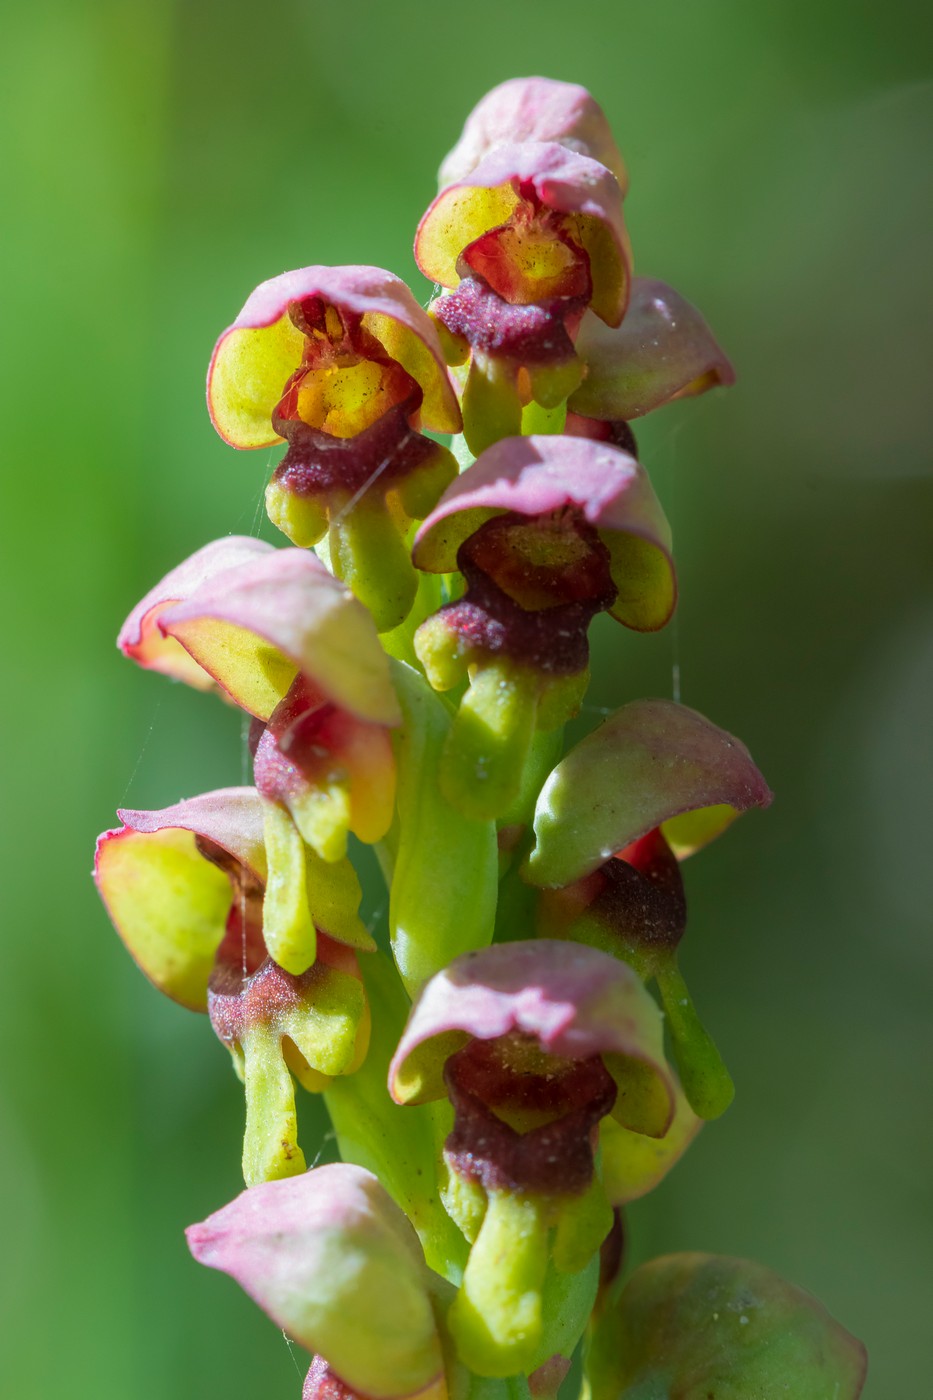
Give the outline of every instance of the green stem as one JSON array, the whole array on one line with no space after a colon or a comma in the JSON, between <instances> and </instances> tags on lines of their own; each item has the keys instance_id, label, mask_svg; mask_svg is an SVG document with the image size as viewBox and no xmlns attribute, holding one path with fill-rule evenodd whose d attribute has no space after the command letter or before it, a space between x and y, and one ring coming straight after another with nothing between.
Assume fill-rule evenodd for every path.
<instances>
[{"instance_id":1,"label":"green stem","mask_svg":"<svg viewBox=\"0 0 933 1400\"><path fill-rule=\"evenodd\" d=\"M390 888L390 933L395 960L407 988L413 996L423 983L461 953L484 947L491 941L496 909L498 864L494 823L472 819L448 801L438 785L438 774L452 724L447 710L418 671L403 665L393 666L393 679L405 720L396 742L397 763L398 847Z\"/></svg>"},{"instance_id":2,"label":"green stem","mask_svg":"<svg viewBox=\"0 0 933 1400\"><path fill-rule=\"evenodd\" d=\"M438 1121L438 1105L399 1106L392 1102L387 1089L389 1065L411 1007L395 971L388 959L377 953L359 959L373 1022L370 1045L364 1064L352 1075L334 1079L323 1095L332 1120L342 1160L365 1167L376 1175L411 1220L421 1240L428 1266L454 1283L459 1283L466 1258L467 1244L441 1204L437 1186L438 1140L445 1128Z\"/></svg>"}]
</instances>

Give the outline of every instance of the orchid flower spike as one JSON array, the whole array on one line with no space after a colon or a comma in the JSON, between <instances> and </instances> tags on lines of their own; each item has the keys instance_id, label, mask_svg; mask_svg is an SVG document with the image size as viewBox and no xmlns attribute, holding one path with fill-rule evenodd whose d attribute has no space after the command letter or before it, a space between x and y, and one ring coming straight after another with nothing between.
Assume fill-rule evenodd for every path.
<instances>
[{"instance_id":1,"label":"orchid flower spike","mask_svg":"<svg viewBox=\"0 0 933 1400\"><path fill-rule=\"evenodd\" d=\"M272 960L263 931L264 892L268 875L261 800L254 789L243 787L203 794L161 811L120 811L122 828L104 833L98 842L95 871L98 888L119 935L142 970L160 991L193 1010L209 1012L214 1030L233 1055L234 1066L246 1089L246 1125L242 1166L247 1184L305 1171L305 1162L298 1143L292 1074L308 1090L323 1090L333 1076L352 1072L366 1053L369 1029L366 1001L353 948L337 940L342 936L358 947L374 946L363 928L345 924L344 910L335 909L331 937L317 929L317 957L312 968L295 977Z\"/></svg>"},{"instance_id":2,"label":"orchid flower spike","mask_svg":"<svg viewBox=\"0 0 933 1400\"><path fill-rule=\"evenodd\" d=\"M534 142L556 142L569 150L596 160L613 172L624 195L627 187L626 169L603 110L587 90L576 84L539 77L509 79L488 92L469 114L458 142L443 160L439 173L439 187L463 182L489 153L501 145Z\"/></svg>"},{"instance_id":3,"label":"orchid flower spike","mask_svg":"<svg viewBox=\"0 0 933 1400\"><path fill-rule=\"evenodd\" d=\"M677 963L677 948L686 925L686 902L678 863L721 833L742 812L771 803L771 793L744 744L693 710L667 700L644 700L625 705L567 754L547 779L539 795L534 821L536 845L523 870L526 880L544 890L540 911L541 932L589 943L626 960L644 978L657 979L688 1100L702 1118L717 1117L732 1099L732 1084L713 1043L699 1021Z\"/></svg>"},{"instance_id":4,"label":"orchid flower spike","mask_svg":"<svg viewBox=\"0 0 933 1400\"><path fill-rule=\"evenodd\" d=\"M587 307L609 325L619 325L627 306L631 277L631 253L622 212L622 194L614 175L602 164L552 141L496 145L466 176L442 190L421 220L415 243L415 258L425 275L450 291L432 304L431 314L442 330L442 341L449 364L468 364L462 402L466 440L473 453L521 430L522 409L533 401L545 409L555 410L579 385L585 369L572 343Z\"/></svg>"},{"instance_id":5,"label":"orchid flower spike","mask_svg":"<svg viewBox=\"0 0 933 1400\"><path fill-rule=\"evenodd\" d=\"M419 1104L449 1097L455 1120L443 1152L448 1176L443 1196L445 1206L472 1245L462 1287L447 1319L463 1362L483 1376L529 1374L556 1352L569 1353L578 1337L556 1336L546 1301L548 1275L582 1274L595 1290L599 1246L612 1226L612 1213L595 1168L599 1123L609 1115L630 1131L662 1139L671 1124L675 1105L673 1081L663 1057L661 1016L654 1002L625 965L595 950L567 943L536 940L498 945L459 958L427 984L415 1006L390 1067L389 1088L397 1104ZM562 1297L564 1324L577 1315ZM587 1292L581 1327L594 1295Z\"/></svg>"},{"instance_id":6,"label":"orchid flower spike","mask_svg":"<svg viewBox=\"0 0 933 1400\"><path fill-rule=\"evenodd\" d=\"M644 469L629 455L609 446L569 437L531 436L505 439L490 448L450 486L415 538L413 558L420 569L445 574L459 568L467 583L466 593L420 625L414 646L433 687L444 692L470 676L471 685L462 701L445 750L441 779L449 800L474 816L498 816L516 795L535 728L554 729L578 710L589 679L587 629L595 613L605 610L631 629L650 631L665 626L677 600L670 530Z\"/></svg>"},{"instance_id":7,"label":"orchid flower spike","mask_svg":"<svg viewBox=\"0 0 933 1400\"><path fill-rule=\"evenodd\" d=\"M367 610L307 550L283 549L234 537L209 544L161 580L131 613L120 634L118 646L139 663L204 688L212 685L254 718L254 777L264 803L269 878L266 891L265 936L271 953L286 970L299 975L314 961L314 924L326 925L335 905L343 905L358 929L351 940L359 943L363 931L356 918L361 890L346 856L348 831L367 842L379 841L388 831L394 812L395 766L389 731L401 718L385 655Z\"/></svg>"},{"instance_id":8,"label":"orchid flower spike","mask_svg":"<svg viewBox=\"0 0 933 1400\"><path fill-rule=\"evenodd\" d=\"M316 1355L303 1393L317 1400L335 1394L325 1383L334 1377L337 1395L382 1400L446 1400L445 1365L435 1312L439 1280L429 1273L414 1228L374 1175L358 1166L340 1163L322 1166L295 1178L255 1186L187 1232L188 1245L198 1262L229 1274L283 1331Z\"/></svg>"},{"instance_id":9,"label":"orchid flower spike","mask_svg":"<svg viewBox=\"0 0 933 1400\"><path fill-rule=\"evenodd\" d=\"M411 519L423 519L457 470L449 451L421 433L422 427L441 433L459 432L460 414L434 325L402 281L389 272L369 266L311 267L270 278L251 294L236 321L219 338L208 373L208 404L213 424L224 439L238 448L265 447L287 439L288 449L269 484L265 498L270 519L298 546L314 545L326 537L333 570L370 609L381 632L401 624L411 607L417 583L403 539Z\"/></svg>"}]
</instances>

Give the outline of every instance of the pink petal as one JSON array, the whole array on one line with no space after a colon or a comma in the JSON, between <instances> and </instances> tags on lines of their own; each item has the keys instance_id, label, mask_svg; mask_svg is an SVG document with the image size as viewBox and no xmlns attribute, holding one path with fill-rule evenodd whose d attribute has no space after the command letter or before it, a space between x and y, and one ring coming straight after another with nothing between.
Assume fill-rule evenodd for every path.
<instances>
[{"instance_id":1,"label":"pink petal","mask_svg":"<svg viewBox=\"0 0 933 1400\"><path fill-rule=\"evenodd\" d=\"M533 435L502 439L489 448L448 487L417 533L412 554L418 567L429 572L449 572L456 568L456 556L461 544L490 517L510 511L530 517L547 515L569 506L577 509L590 524L601 530L636 533L668 552L671 534L646 472L634 458L613 446L578 437Z\"/></svg>"},{"instance_id":2,"label":"pink petal","mask_svg":"<svg viewBox=\"0 0 933 1400\"><path fill-rule=\"evenodd\" d=\"M266 868L262 801L254 787L244 786L216 790L187 799L161 810L118 809L117 815L128 829L147 834L172 828L190 831L222 848L261 882L265 884Z\"/></svg>"},{"instance_id":3,"label":"pink petal","mask_svg":"<svg viewBox=\"0 0 933 1400\"><path fill-rule=\"evenodd\" d=\"M576 343L576 351L587 363L587 376L568 401L569 411L598 420L630 420L677 398L697 394L717 385L732 385L736 373L698 310L670 286L654 279L634 278L630 303L621 325L610 329L593 315L585 315Z\"/></svg>"},{"instance_id":4,"label":"pink petal","mask_svg":"<svg viewBox=\"0 0 933 1400\"><path fill-rule=\"evenodd\" d=\"M156 670L201 689L210 689L214 681L188 654L174 638L163 635L159 628L160 618L167 609L191 596L196 590L220 573L275 551L272 545L252 537L230 536L209 543L172 570L149 591L128 616L119 633L117 644L122 652L145 668Z\"/></svg>"},{"instance_id":5,"label":"pink petal","mask_svg":"<svg viewBox=\"0 0 933 1400\"><path fill-rule=\"evenodd\" d=\"M637 579L633 560L628 578L614 575L621 591L611 612L626 625L649 631L664 625L672 613L676 598L676 581L671 555L671 531L646 472L630 455L610 445L578 437L544 435L502 439L487 450L452 483L418 531L412 555L418 567L429 572L453 572L460 546L489 518L507 511L529 516L542 516L569 506L577 509L589 523L608 535L630 536L651 546L641 557Z\"/></svg>"},{"instance_id":6,"label":"pink petal","mask_svg":"<svg viewBox=\"0 0 933 1400\"><path fill-rule=\"evenodd\" d=\"M379 724L398 724L400 715L387 660L369 613L312 553L295 547L271 551L242 568L208 580L195 594L159 617L162 631L176 638L239 704L265 720L300 670L333 702L358 717ZM215 623L238 629L263 645L229 646L229 632ZM273 685L268 684L269 665L275 670Z\"/></svg>"},{"instance_id":7,"label":"pink petal","mask_svg":"<svg viewBox=\"0 0 933 1400\"><path fill-rule=\"evenodd\" d=\"M677 856L683 859L722 831L740 812L769 805L773 796L743 743L692 709L665 699L636 700L620 709L570 751L550 775L539 795L534 822L537 844L522 872L533 884L562 887L589 874L616 853L659 826Z\"/></svg>"},{"instance_id":8,"label":"pink petal","mask_svg":"<svg viewBox=\"0 0 933 1400\"><path fill-rule=\"evenodd\" d=\"M494 148L504 144L535 142L556 142L570 150L597 160L612 171L624 193L627 187L627 173L603 110L587 90L580 85L539 77L510 79L494 88L482 98L469 115L457 144L444 159L439 174L440 186L463 181Z\"/></svg>"},{"instance_id":9,"label":"pink petal","mask_svg":"<svg viewBox=\"0 0 933 1400\"><path fill-rule=\"evenodd\" d=\"M544 1050L557 1056L578 1059L613 1053L652 1061L667 1083L667 1073L647 1049L659 1013L634 972L625 964L589 946L549 940L529 940L495 946L461 956L427 983L415 1005L389 1069L390 1091L397 1102L421 1102L444 1096L443 1063L452 1050L446 1047L452 1031L487 1041L517 1030L534 1036ZM433 1058L426 1052L417 1058L423 1081L413 1097L402 1088L411 1054L437 1037L444 1037Z\"/></svg>"},{"instance_id":10,"label":"pink petal","mask_svg":"<svg viewBox=\"0 0 933 1400\"><path fill-rule=\"evenodd\" d=\"M328 1362L340 1379L354 1391L376 1398L408 1396L421 1390L443 1372L443 1363L427 1287L428 1276L418 1239L405 1216L370 1171L338 1162L289 1178L255 1185L204 1221L185 1232L192 1254L201 1263L230 1274L279 1327Z\"/></svg>"}]
</instances>

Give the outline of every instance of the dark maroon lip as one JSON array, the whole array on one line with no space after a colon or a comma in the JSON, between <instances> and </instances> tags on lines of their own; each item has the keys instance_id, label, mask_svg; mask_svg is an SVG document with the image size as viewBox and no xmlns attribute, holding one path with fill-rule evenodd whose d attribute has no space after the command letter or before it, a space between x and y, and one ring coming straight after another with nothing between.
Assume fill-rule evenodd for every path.
<instances>
[{"instance_id":1,"label":"dark maroon lip","mask_svg":"<svg viewBox=\"0 0 933 1400\"><path fill-rule=\"evenodd\" d=\"M544 302L531 304L512 304L500 297L482 278L473 274L465 277L454 291L445 294L432 303L431 312L451 334L462 337L477 351L530 366L564 363L576 359L572 336L576 331L587 304L587 296L552 298Z\"/></svg>"},{"instance_id":2,"label":"dark maroon lip","mask_svg":"<svg viewBox=\"0 0 933 1400\"><path fill-rule=\"evenodd\" d=\"M580 1195L593 1180L596 1127L613 1108L617 1093L616 1085L599 1056L576 1061L554 1060L554 1071L530 1074L511 1071L497 1056L498 1042L472 1041L446 1061L443 1076L455 1114L455 1125L445 1144L445 1156L451 1168L462 1177L480 1182L486 1190L528 1191L545 1195ZM496 1106L542 1111L550 1115L549 1121L521 1133L495 1113Z\"/></svg>"}]
</instances>

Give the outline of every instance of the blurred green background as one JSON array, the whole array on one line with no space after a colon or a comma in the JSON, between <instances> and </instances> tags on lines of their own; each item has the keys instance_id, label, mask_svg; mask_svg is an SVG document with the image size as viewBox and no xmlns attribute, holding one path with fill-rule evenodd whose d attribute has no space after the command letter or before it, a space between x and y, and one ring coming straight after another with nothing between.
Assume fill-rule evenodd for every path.
<instances>
[{"instance_id":1,"label":"blurred green background","mask_svg":"<svg viewBox=\"0 0 933 1400\"><path fill-rule=\"evenodd\" d=\"M4 986L0 1096L0 1375L16 1400L298 1396L301 1381L286 1343L231 1283L192 1264L181 1231L239 1190L240 1089L206 1024L152 993L119 946L88 879L93 838L121 804L153 807L242 777L244 744L236 715L121 662L111 642L126 611L160 574L212 536L257 530L271 454L235 454L212 433L203 405L203 376L212 342L258 280L306 262L381 262L427 293L410 257L413 226L432 195L434 170L478 96L505 77L538 72L587 84L605 107L631 168L628 213L639 271L668 279L702 307L740 370L736 390L664 410L641 431L643 454L674 527L683 596L676 625L650 640L599 627L592 709L671 690L676 666L684 700L746 739L778 797L687 868L692 914L684 962L693 991L737 1078L738 1100L661 1189L629 1213L633 1258L684 1247L757 1257L817 1294L872 1352L867 1397L920 1396L929 1376L931 1138L929 1081L933 882L929 822L933 591L929 455L931 19L914 0L857 8L848 1L476 0L470 6L301 0L35 0L8 13L0 61L4 106L4 571ZM312 1156L325 1130L305 1097L302 1136Z\"/></svg>"}]
</instances>

